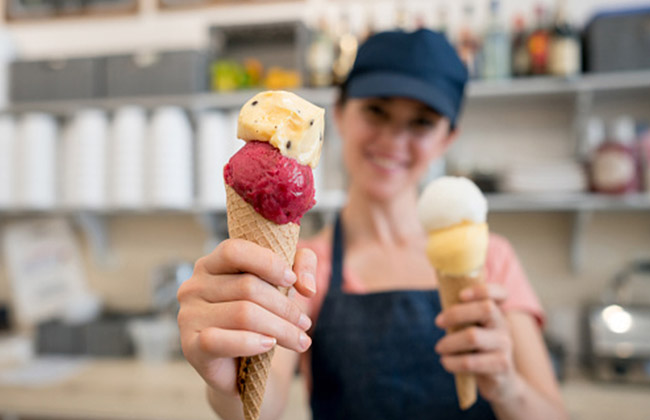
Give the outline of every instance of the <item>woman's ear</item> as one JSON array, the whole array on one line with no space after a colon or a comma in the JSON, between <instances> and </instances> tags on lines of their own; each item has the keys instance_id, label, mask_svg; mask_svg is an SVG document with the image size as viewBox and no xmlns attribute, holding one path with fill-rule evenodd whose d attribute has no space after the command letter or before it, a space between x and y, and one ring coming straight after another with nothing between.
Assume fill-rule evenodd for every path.
<instances>
[{"instance_id":1,"label":"woman's ear","mask_svg":"<svg viewBox=\"0 0 650 420\"><path fill-rule=\"evenodd\" d=\"M454 128L450 128L450 129L447 135L443 141L441 155L444 155L451 146L456 140L458 137L460 133L460 128L456 127Z\"/></svg>"}]
</instances>

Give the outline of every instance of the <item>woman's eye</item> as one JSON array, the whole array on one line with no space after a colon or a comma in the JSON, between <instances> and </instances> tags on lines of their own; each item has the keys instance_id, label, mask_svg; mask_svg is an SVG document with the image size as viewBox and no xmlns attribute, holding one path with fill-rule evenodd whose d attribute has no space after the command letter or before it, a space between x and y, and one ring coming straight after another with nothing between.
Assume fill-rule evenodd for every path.
<instances>
[{"instance_id":1,"label":"woman's eye","mask_svg":"<svg viewBox=\"0 0 650 420\"><path fill-rule=\"evenodd\" d=\"M425 118L420 118L415 120L411 123L413 127L422 128L426 128L431 127L435 125L435 123L433 120Z\"/></svg>"},{"instance_id":2,"label":"woman's eye","mask_svg":"<svg viewBox=\"0 0 650 420\"><path fill-rule=\"evenodd\" d=\"M366 105L366 110L371 116L378 117L386 117L386 112L380 107L376 105L368 105L367 107Z\"/></svg>"}]
</instances>

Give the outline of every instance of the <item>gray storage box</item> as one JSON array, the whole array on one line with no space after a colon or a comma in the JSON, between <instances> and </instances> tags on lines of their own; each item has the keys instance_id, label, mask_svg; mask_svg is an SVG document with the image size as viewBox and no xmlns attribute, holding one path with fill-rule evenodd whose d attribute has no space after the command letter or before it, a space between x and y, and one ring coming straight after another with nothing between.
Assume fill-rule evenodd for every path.
<instances>
[{"instance_id":1,"label":"gray storage box","mask_svg":"<svg viewBox=\"0 0 650 420\"><path fill-rule=\"evenodd\" d=\"M44 61L16 61L12 63L10 69L11 101L16 102L26 102L50 100L90 99L103 96L103 65L101 59L91 58L76 58L76 59Z\"/></svg>"},{"instance_id":2,"label":"gray storage box","mask_svg":"<svg viewBox=\"0 0 650 420\"><path fill-rule=\"evenodd\" d=\"M173 51L144 54L126 55L107 57L106 62L106 80L107 96L112 97L147 96L152 95L179 95L203 92L208 90L208 66L207 55L204 51L187 50L185 51Z\"/></svg>"},{"instance_id":3,"label":"gray storage box","mask_svg":"<svg viewBox=\"0 0 650 420\"><path fill-rule=\"evenodd\" d=\"M306 53L310 34L305 24L299 21L283 22L249 25L215 26L210 28L211 46L211 54L213 59L231 59L243 63L246 58L254 58L260 61L266 69L275 66L297 70L301 75L303 83L307 80Z\"/></svg>"},{"instance_id":4,"label":"gray storage box","mask_svg":"<svg viewBox=\"0 0 650 420\"><path fill-rule=\"evenodd\" d=\"M588 25L585 32L585 50L587 70L591 72L603 72L650 69L650 8L640 9L597 14Z\"/></svg>"}]
</instances>

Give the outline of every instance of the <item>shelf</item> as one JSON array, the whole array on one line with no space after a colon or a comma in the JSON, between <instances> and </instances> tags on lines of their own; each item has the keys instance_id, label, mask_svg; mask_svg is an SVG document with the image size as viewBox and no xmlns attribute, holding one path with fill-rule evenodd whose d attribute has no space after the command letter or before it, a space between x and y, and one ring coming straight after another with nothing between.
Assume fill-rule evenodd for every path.
<instances>
[{"instance_id":1,"label":"shelf","mask_svg":"<svg viewBox=\"0 0 650 420\"><path fill-rule=\"evenodd\" d=\"M600 195L584 193L566 194L499 193L495 194L487 194L489 212L561 212L584 211L639 211L650 210L650 194L636 194L621 196ZM66 208L44 209L10 209L0 210L0 217L7 216L32 216L71 215L83 213L105 216L142 216L161 215L178 216L225 213L225 207L211 207L207 208L195 206L187 209L76 209ZM338 211L346 201L346 194L342 191L329 191L322 194L315 207L310 211L323 213Z\"/></svg>"},{"instance_id":2,"label":"shelf","mask_svg":"<svg viewBox=\"0 0 650 420\"><path fill-rule=\"evenodd\" d=\"M601 74L589 74L573 78L543 77L533 77L493 81L473 81L468 84L468 98L492 98L556 96L570 96L585 92L601 92L650 88L650 70L644 71L624 72ZM5 111L9 113L20 113L37 111L61 115L68 115L82 109L97 108L111 111L126 105L135 105L150 109L165 105L179 106L192 111L199 111L209 109L236 109L261 90L256 90L244 90L225 93L204 93L184 95L111 98L87 100L70 100L29 102L10 105ZM334 103L338 90L332 86L328 88L303 88L294 90L297 94L318 105L329 106Z\"/></svg>"},{"instance_id":3,"label":"shelf","mask_svg":"<svg viewBox=\"0 0 650 420\"><path fill-rule=\"evenodd\" d=\"M473 81L469 84L468 97L473 98L482 98L528 96L559 95L572 95L583 92L600 92L650 88L650 70L634 71L596 74L587 74L571 78L551 77L546 76L489 81Z\"/></svg>"},{"instance_id":4,"label":"shelf","mask_svg":"<svg viewBox=\"0 0 650 420\"><path fill-rule=\"evenodd\" d=\"M178 106L191 111L200 111L210 109L220 109L229 110L238 109L249 99L262 90L242 90L228 93L201 93L185 95L128 97L85 100L58 100L19 103L11 105L4 111L10 113L43 112L63 116L68 115L80 110L91 108L112 111L124 106L131 105L138 106L148 109L152 109L162 106ZM336 92L335 88L314 89L310 88L294 89L295 93L309 101L322 106L327 106L334 103Z\"/></svg>"},{"instance_id":5,"label":"shelf","mask_svg":"<svg viewBox=\"0 0 650 420\"><path fill-rule=\"evenodd\" d=\"M603 195L583 193L565 194L537 194L527 193L511 194L487 194L489 210L493 212L505 212L509 211L528 212L549 212L572 211L633 211L650 210L650 194L637 194L622 196Z\"/></svg>"}]
</instances>

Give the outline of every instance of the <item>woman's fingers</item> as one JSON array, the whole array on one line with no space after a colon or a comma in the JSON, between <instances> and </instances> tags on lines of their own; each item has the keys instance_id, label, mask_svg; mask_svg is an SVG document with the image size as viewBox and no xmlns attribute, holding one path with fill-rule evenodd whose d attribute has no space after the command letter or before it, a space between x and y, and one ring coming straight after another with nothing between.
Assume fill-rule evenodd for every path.
<instances>
[{"instance_id":1,"label":"woman's fingers","mask_svg":"<svg viewBox=\"0 0 650 420\"><path fill-rule=\"evenodd\" d=\"M206 328L197 334L195 341L198 348L201 352L212 356L216 358L228 358L252 356L263 353L270 350L277 342L275 338L249 331L236 331L220 328L213 327Z\"/></svg>"},{"instance_id":2,"label":"woman's fingers","mask_svg":"<svg viewBox=\"0 0 650 420\"><path fill-rule=\"evenodd\" d=\"M240 239L229 239L220 243L210 255L201 258L197 261L195 270L200 268L209 274L226 274L249 273L253 274L276 286L287 287L293 286L297 279L292 269L288 267L284 259L269 249L260 246L252 242Z\"/></svg>"},{"instance_id":3,"label":"woman's fingers","mask_svg":"<svg viewBox=\"0 0 650 420\"><path fill-rule=\"evenodd\" d=\"M470 373L482 375L494 375L507 372L511 369L511 361L506 352L499 352L495 352L441 356L441 363L446 370L451 373Z\"/></svg>"},{"instance_id":4,"label":"woman's fingers","mask_svg":"<svg viewBox=\"0 0 650 420\"><path fill-rule=\"evenodd\" d=\"M494 330L477 327L469 327L462 330L446 335L437 342L435 349L440 355L449 355L477 351L488 352L503 349L509 349L508 336Z\"/></svg>"},{"instance_id":5,"label":"woman's fingers","mask_svg":"<svg viewBox=\"0 0 650 420\"><path fill-rule=\"evenodd\" d=\"M445 310L436 318L436 324L441 328L449 328L458 327L475 324L478 324L490 327L498 327L503 325L504 319L501 310L493 300L483 300L457 304Z\"/></svg>"},{"instance_id":6,"label":"woman's fingers","mask_svg":"<svg viewBox=\"0 0 650 420\"><path fill-rule=\"evenodd\" d=\"M237 302L228 302L215 305L205 314L204 321L208 326L239 331L248 331L276 338L279 345L298 352L305 352L311 344L311 339L302 329L256 304L249 301L239 301Z\"/></svg>"},{"instance_id":7,"label":"woman's fingers","mask_svg":"<svg viewBox=\"0 0 650 420\"><path fill-rule=\"evenodd\" d=\"M463 289L460 294L460 299L465 302L492 299L498 304L504 303L508 295L506 288L499 284L491 283L480 283Z\"/></svg>"},{"instance_id":8,"label":"woman's fingers","mask_svg":"<svg viewBox=\"0 0 650 420\"><path fill-rule=\"evenodd\" d=\"M295 260L294 267L293 267L298 279L294 286L299 293L307 297L315 296L316 290L316 280L317 256L313 251L307 248L302 248L297 250Z\"/></svg>"},{"instance_id":9,"label":"woman's fingers","mask_svg":"<svg viewBox=\"0 0 650 420\"><path fill-rule=\"evenodd\" d=\"M208 302L213 303L241 301L249 301L255 303L278 316L283 318L306 331L310 328L312 323L308 316L301 311L298 305L272 285L251 274L239 274L222 276L222 280L210 287L202 287L199 295Z\"/></svg>"}]
</instances>

